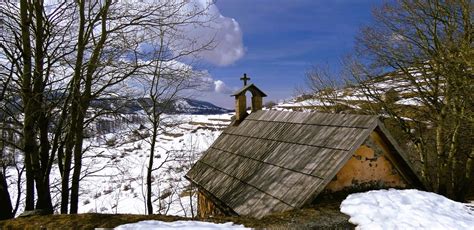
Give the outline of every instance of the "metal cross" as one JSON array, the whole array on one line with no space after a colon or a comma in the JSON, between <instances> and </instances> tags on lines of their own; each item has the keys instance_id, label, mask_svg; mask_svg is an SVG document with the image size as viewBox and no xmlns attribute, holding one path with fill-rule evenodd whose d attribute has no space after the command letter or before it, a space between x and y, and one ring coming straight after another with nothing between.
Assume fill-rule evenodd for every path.
<instances>
[{"instance_id":1,"label":"metal cross","mask_svg":"<svg viewBox=\"0 0 474 230\"><path fill-rule=\"evenodd\" d=\"M243 74L245 75L241 78L239 79L242 80L244 82L244 86L248 85L247 84L247 81L251 79L249 78L248 78L246 73Z\"/></svg>"}]
</instances>

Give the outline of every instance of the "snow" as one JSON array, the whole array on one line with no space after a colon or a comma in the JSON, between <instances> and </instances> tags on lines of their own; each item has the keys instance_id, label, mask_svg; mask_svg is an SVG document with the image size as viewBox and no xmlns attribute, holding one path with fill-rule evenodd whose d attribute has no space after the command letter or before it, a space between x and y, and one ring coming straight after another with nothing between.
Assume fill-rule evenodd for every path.
<instances>
[{"instance_id":1,"label":"snow","mask_svg":"<svg viewBox=\"0 0 474 230\"><path fill-rule=\"evenodd\" d=\"M283 108L302 107L307 107L324 106L330 103L326 102L323 102L317 99L309 99L307 100L306 100L298 102L291 102L279 104L277 105L279 108Z\"/></svg>"},{"instance_id":2,"label":"snow","mask_svg":"<svg viewBox=\"0 0 474 230\"><path fill-rule=\"evenodd\" d=\"M90 171L81 183L81 192L79 212L118 213L146 214L144 201L145 189L145 179L147 164L149 158L150 144L148 139L136 138L129 131L125 131L106 134L101 137L106 140L116 139L110 144L99 138L85 140L85 145L90 147L86 154L91 157L84 160L83 167ZM221 133L221 129L229 124L231 114L224 114L220 115L166 115L162 117L162 122L167 122L175 125L162 129L157 144L154 167L162 166L153 173L153 186L152 190L154 202L154 212L161 214L185 216L189 217L196 213L196 196L189 197L189 182L183 177L190 167ZM141 136L146 136L147 130L132 129Z\"/></svg>"},{"instance_id":3,"label":"snow","mask_svg":"<svg viewBox=\"0 0 474 230\"><path fill-rule=\"evenodd\" d=\"M80 188L79 207L79 213L115 213L146 214L145 202L145 183L147 163L149 159L150 145L147 135L149 126L145 118L140 115L123 115L128 120L137 120L131 123L127 123L116 117L102 117L103 121L113 122L110 132L84 139L84 155ZM160 129L155 156L155 167L162 166L153 173L153 186L152 186L154 213L192 217L196 212L196 198L195 193L190 192L193 188L187 180L183 177L190 167L213 142L230 122L231 114L207 115L196 115L175 114L162 116L162 121L176 125L166 126ZM51 191L54 206L59 208L60 198L60 174L56 164L51 171ZM16 181L19 171L12 167L8 167L6 173L9 183L9 190L12 200L16 200L18 193L16 189ZM22 154L15 154L17 162L22 162ZM21 201L17 215L23 212L23 201ZM24 193L20 193L20 199L24 200ZM141 129L139 126L143 125L147 128Z\"/></svg>"},{"instance_id":4,"label":"snow","mask_svg":"<svg viewBox=\"0 0 474 230\"><path fill-rule=\"evenodd\" d=\"M432 84L426 81L428 80L423 78L415 80L420 85L415 86L408 80L400 76L396 76L386 75L388 76L369 82L365 87L349 86L338 89L326 95L324 91L320 92L312 92L314 98L302 100L292 99L287 100L276 105L277 110L292 110L296 109L297 110L306 108L329 107L337 105L341 105L348 106L354 109L360 109L360 105L366 102L370 102L377 103L376 99L367 95L372 94L383 99L389 91L395 91L400 99L395 102L395 104L405 106L422 106L423 104L420 98L412 96L415 94L420 94L420 92L428 92L432 91ZM439 97L440 102L442 103L443 97ZM420 74L414 74L415 78Z\"/></svg>"},{"instance_id":5,"label":"snow","mask_svg":"<svg viewBox=\"0 0 474 230\"><path fill-rule=\"evenodd\" d=\"M114 229L118 230L139 229L198 229L202 230L209 229L248 229L241 225L236 225L231 222L219 224L215 223L204 222L196 221L185 221L165 222L153 220L149 220L145 221L141 221L136 223L127 224L119 226Z\"/></svg>"},{"instance_id":6,"label":"snow","mask_svg":"<svg viewBox=\"0 0 474 230\"><path fill-rule=\"evenodd\" d=\"M422 106L422 103L420 99L418 98L405 98L407 99L402 99L397 101L396 104L403 105L409 105L418 106Z\"/></svg>"},{"instance_id":7,"label":"snow","mask_svg":"<svg viewBox=\"0 0 474 230\"><path fill-rule=\"evenodd\" d=\"M412 190L402 190L390 189L388 190L379 190L349 195L341 204L341 212L350 216L350 222L357 225L357 229L441 229L474 229L474 210L468 208L467 204L456 202L438 194L411 189Z\"/></svg>"}]
</instances>

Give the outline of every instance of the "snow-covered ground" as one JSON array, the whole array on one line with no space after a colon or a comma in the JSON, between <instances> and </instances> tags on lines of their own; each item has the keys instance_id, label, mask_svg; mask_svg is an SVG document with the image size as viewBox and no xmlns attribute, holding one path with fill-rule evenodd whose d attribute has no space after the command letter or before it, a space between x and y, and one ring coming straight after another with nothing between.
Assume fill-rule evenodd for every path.
<instances>
[{"instance_id":1,"label":"snow-covered ground","mask_svg":"<svg viewBox=\"0 0 474 230\"><path fill-rule=\"evenodd\" d=\"M85 139L84 147L86 151L83 158L82 177L80 184L79 213L117 213L146 214L145 204L146 188L146 170L148 165L150 150L149 137L150 133L145 122L135 122L128 125L124 124L114 125L115 133L109 133ZM230 123L231 114L223 114L221 115L167 115L162 117L162 121L170 125L163 125L158 138L154 161L153 184L154 213L185 216L189 217L196 214L195 196L190 197L192 189L189 182L183 177L192 165L220 134L225 127ZM60 199L60 175L56 166L51 173L51 192L54 205L59 209ZM14 202L17 195L16 187L14 183L17 173L15 169L11 168L7 171L7 176L10 180L9 191ZM21 205L16 215L23 213Z\"/></svg>"},{"instance_id":2,"label":"snow-covered ground","mask_svg":"<svg viewBox=\"0 0 474 230\"><path fill-rule=\"evenodd\" d=\"M241 225L236 225L231 222L219 224L215 223L204 222L196 221L184 221L166 222L151 220L146 221L139 221L141 222L127 224L116 227L115 230L122 230L141 229L145 229L149 230L154 229L197 229L201 230L214 229L248 229Z\"/></svg>"},{"instance_id":3,"label":"snow-covered ground","mask_svg":"<svg viewBox=\"0 0 474 230\"><path fill-rule=\"evenodd\" d=\"M147 129L135 130L131 132L109 134L90 140L91 150L87 152L90 159L83 164L87 167L91 167L88 171L93 172L82 181L79 212L145 214L145 190L146 170L148 166L150 150L149 138L140 138L148 136ZM230 121L230 115L171 115L162 119L175 124L165 128L161 131L154 156L154 167L158 169L153 172L153 185L152 190L155 207L153 212L170 215L191 216L196 213L195 197L190 197L192 188L189 187L189 182L183 177L190 167L200 156L202 152L208 148Z\"/></svg>"},{"instance_id":4,"label":"snow-covered ground","mask_svg":"<svg viewBox=\"0 0 474 230\"><path fill-rule=\"evenodd\" d=\"M354 194L349 195L341 204L341 212L350 216L350 222L357 225L357 229L369 229L371 230L382 229L474 229L474 210L468 207L468 205L450 200L443 196L433 193L414 190L400 190L391 189L387 190L378 190Z\"/></svg>"}]
</instances>

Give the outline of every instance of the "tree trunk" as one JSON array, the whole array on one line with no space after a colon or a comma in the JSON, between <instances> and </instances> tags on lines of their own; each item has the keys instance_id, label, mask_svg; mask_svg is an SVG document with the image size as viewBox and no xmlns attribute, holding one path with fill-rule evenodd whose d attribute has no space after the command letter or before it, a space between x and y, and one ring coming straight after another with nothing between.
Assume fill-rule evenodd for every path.
<instances>
[{"instance_id":1,"label":"tree trunk","mask_svg":"<svg viewBox=\"0 0 474 230\"><path fill-rule=\"evenodd\" d=\"M62 181L62 192L61 213L67 213L69 204L69 179L71 168L72 161L73 157L73 151L76 147L75 142L77 130L78 129L76 120L79 109L80 85L83 60L85 45L84 37L85 29L85 2L83 1L78 2L79 12L78 10L80 21L79 20L78 30L79 28L77 39L78 39L77 46L77 55L76 61L74 65L74 73L73 77L70 91L72 96L70 105L71 109L71 113L69 117L69 128L67 132L66 139L64 154L64 169Z\"/></svg>"},{"instance_id":2,"label":"tree trunk","mask_svg":"<svg viewBox=\"0 0 474 230\"><path fill-rule=\"evenodd\" d=\"M60 209L61 214L67 214L68 212L69 198L69 182L71 167L72 156L72 152L70 148L69 149L66 142L66 148L64 152L64 157L61 182L61 211Z\"/></svg>"},{"instance_id":3,"label":"tree trunk","mask_svg":"<svg viewBox=\"0 0 474 230\"><path fill-rule=\"evenodd\" d=\"M48 126L49 122L45 115L43 111L38 122L38 124L40 131L40 152L39 150L40 158L40 173L37 178L38 180L37 185L38 199L36 207L45 211L44 213L53 214L54 210L53 209L50 191L50 182L49 177L51 169L50 162L50 151L48 135ZM51 156L53 159L54 155Z\"/></svg>"},{"instance_id":4,"label":"tree trunk","mask_svg":"<svg viewBox=\"0 0 474 230\"><path fill-rule=\"evenodd\" d=\"M13 209L10 196L9 194L7 182L2 170L0 170L0 206L3 208L0 208L0 220L4 220L13 218Z\"/></svg>"},{"instance_id":5,"label":"tree trunk","mask_svg":"<svg viewBox=\"0 0 474 230\"><path fill-rule=\"evenodd\" d=\"M49 214L53 214L53 209L51 200L49 180L49 150L48 127L48 120L45 113L46 107L44 99L44 87L45 83L44 62L45 55L43 47L44 45L44 40L46 36L44 30L43 1L33 1L36 31L34 31L35 43L35 53L34 57L35 63L33 77L33 103L32 107L36 109L33 116L39 130L39 136L40 140L39 147L36 153L38 155L33 155L33 165L35 172L36 187L38 194L38 198L36 206L37 209L41 209Z\"/></svg>"},{"instance_id":6,"label":"tree trunk","mask_svg":"<svg viewBox=\"0 0 474 230\"><path fill-rule=\"evenodd\" d=\"M435 192L441 194L446 194L447 190L448 177L449 173L448 169L447 158L445 151L445 146L444 139L445 131L443 121L443 116L439 115L437 118L437 126L435 131L435 135L437 158L437 183L435 188Z\"/></svg>"},{"instance_id":7,"label":"tree trunk","mask_svg":"<svg viewBox=\"0 0 474 230\"><path fill-rule=\"evenodd\" d=\"M72 178L71 187L70 213L75 215L78 211L79 188L80 176L81 172L82 160L82 155L83 133L83 125L78 125L83 123L85 117L81 114L79 118L78 124L76 128L75 138L74 157L74 166Z\"/></svg>"},{"instance_id":8,"label":"tree trunk","mask_svg":"<svg viewBox=\"0 0 474 230\"><path fill-rule=\"evenodd\" d=\"M34 177L31 167L31 164L30 155L25 152L25 161L26 181L26 188L25 207L25 211L32 210L34 209L35 188Z\"/></svg>"},{"instance_id":9,"label":"tree trunk","mask_svg":"<svg viewBox=\"0 0 474 230\"><path fill-rule=\"evenodd\" d=\"M36 205L36 209L42 209L45 213L49 214L53 214L53 209L51 201L51 197L49 187L49 179L45 180L47 181L41 181L40 183L36 183L36 189L38 193L38 197Z\"/></svg>"},{"instance_id":10,"label":"tree trunk","mask_svg":"<svg viewBox=\"0 0 474 230\"><path fill-rule=\"evenodd\" d=\"M20 5L21 38L23 53L22 51L23 66L23 70L21 78L22 82L22 96L24 108L23 139L23 149L25 156L26 181L26 197L25 210L34 210L34 175L31 163L32 159L31 156L34 152L36 148L35 139L34 121L31 116L36 111L32 111L30 101L32 97L31 88L31 79L32 75L31 71L32 67L31 59L32 53L30 41L30 30L31 17L28 13L28 0L21 0Z\"/></svg>"},{"instance_id":11,"label":"tree trunk","mask_svg":"<svg viewBox=\"0 0 474 230\"><path fill-rule=\"evenodd\" d=\"M147 170L147 180L146 178L147 185L146 183L147 191L147 206L148 214L151 215L153 214L152 193L152 177L153 165L155 148L157 135L158 127L156 120L157 119L153 119L153 128L151 140L150 154L149 159L149 164ZM155 110L155 107L151 108Z\"/></svg>"}]
</instances>

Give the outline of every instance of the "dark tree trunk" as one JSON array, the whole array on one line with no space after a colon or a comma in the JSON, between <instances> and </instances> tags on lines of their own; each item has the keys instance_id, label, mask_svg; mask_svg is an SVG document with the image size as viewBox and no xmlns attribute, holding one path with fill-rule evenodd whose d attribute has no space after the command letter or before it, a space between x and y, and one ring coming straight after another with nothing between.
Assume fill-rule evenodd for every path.
<instances>
[{"instance_id":1,"label":"dark tree trunk","mask_svg":"<svg viewBox=\"0 0 474 230\"><path fill-rule=\"evenodd\" d=\"M82 155L83 133L83 126L79 124L83 124L84 117L81 115L78 122L79 122L76 128L75 140L74 157L74 168L73 172L71 185L70 206L70 214L74 214L78 212L79 189L80 176L81 172L82 160Z\"/></svg>"},{"instance_id":2,"label":"dark tree trunk","mask_svg":"<svg viewBox=\"0 0 474 230\"><path fill-rule=\"evenodd\" d=\"M39 130L39 147L33 159L34 160L33 165L35 171L36 189L37 187L38 198L36 206L37 209L42 209L45 213L52 214L53 210L50 192L49 177L49 150L48 127L48 120L46 116L46 104L44 100L44 89L45 83L44 62L45 56L44 47L44 40L47 35L44 32L43 1L34 1L35 22L36 30L34 31L35 43L35 51L34 60L35 60L33 85L34 99L33 99L35 111L33 116Z\"/></svg>"},{"instance_id":3,"label":"dark tree trunk","mask_svg":"<svg viewBox=\"0 0 474 230\"><path fill-rule=\"evenodd\" d=\"M61 214L67 214L68 212L69 198L69 182L71 167L72 155L72 151L67 147L68 143L66 143L66 148L64 152L64 156L62 172L61 185L61 206L60 210Z\"/></svg>"},{"instance_id":4,"label":"dark tree trunk","mask_svg":"<svg viewBox=\"0 0 474 230\"><path fill-rule=\"evenodd\" d=\"M39 178L42 183L41 194L38 190L38 200L41 200L41 209L45 210L47 214L51 214L54 212L52 204L51 196L50 191L50 182L49 177L52 165L52 159L54 159L54 154L50 152L50 148L49 144L50 144L48 137L49 130L48 127L49 121L43 112L43 114L39 120L40 134L40 145L41 147L40 152L41 174L41 178Z\"/></svg>"},{"instance_id":5,"label":"dark tree trunk","mask_svg":"<svg viewBox=\"0 0 474 230\"><path fill-rule=\"evenodd\" d=\"M36 148L35 139L34 121L32 117L31 101L32 96L31 87L32 83L31 81L32 75L31 71L32 67L31 57L32 53L30 41L30 30L31 17L28 12L28 0L21 0L20 3L21 38L23 53L22 51L23 66L23 70L21 78L22 82L22 96L24 108L23 139L23 149L25 156L26 182L26 197L25 210L34 210L34 174L31 162L32 162L32 157Z\"/></svg>"},{"instance_id":6,"label":"dark tree trunk","mask_svg":"<svg viewBox=\"0 0 474 230\"><path fill-rule=\"evenodd\" d=\"M157 119L153 119L154 121L152 134L149 160L149 164L147 170L146 186L147 192L147 200L146 198L147 208L148 214L151 215L153 214L152 193L152 177L153 165L155 148L157 135L158 127L156 120Z\"/></svg>"},{"instance_id":7,"label":"dark tree trunk","mask_svg":"<svg viewBox=\"0 0 474 230\"><path fill-rule=\"evenodd\" d=\"M86 25L85 8L85 2L83 1L78 2L79 12L79 26L77 48L77 56L76 61L74 67L74 73L71 92L72 92L71 108L70 123L71 128L68 131L68 137L65 151L66 155L65 164L69 164L69 171L72 161L73 150L75 155L76 149L81 148L82 150L82 146L76 146L77 142L76 134L78 133L77 129L79 129L77 119L79 113L80 99L81 94L80 92L80 88L84 54L85 48L85 29ZM71 187L71 204L70 213L77 213L77 204L73 204L72 199L78 200L78 195L74 194L78 188L74 188L74 193ZM75 172L78 166L75 162ZM69 184L69 181L65 182ZM67 173L69 177L69 172ZM64 205L68 205L67 203Z\"/></svg>"},{"instance_id":8,"label":"dark tree trunk","mask_svg":"<svg viewBox=\"0 0 474 230\"><path fill-rule=\"evenodd\" d=\"M26 181L26 190L25 207L25 211L32 210L34 209L34 198L35 194L34 189L34 176L31 167L31 162L29 154L28 155L25 151L25 161Z\"/></svg>"},{"instance_id":9,"label":"dark tree trunk","mask_svg":"<svg viewBox=\"0 0 474 230\"><path fill-rule=\"evenodd\" d=\"M0 216L0 220L10 219L13 218L13 210L10 196L9 194L7 182L2 170L0 170Z\"/></svg>"}]
</instances>

